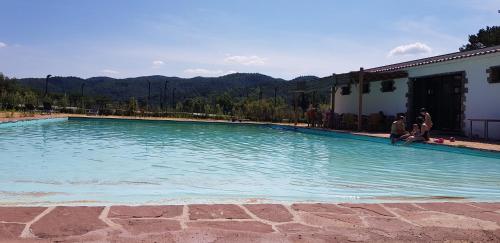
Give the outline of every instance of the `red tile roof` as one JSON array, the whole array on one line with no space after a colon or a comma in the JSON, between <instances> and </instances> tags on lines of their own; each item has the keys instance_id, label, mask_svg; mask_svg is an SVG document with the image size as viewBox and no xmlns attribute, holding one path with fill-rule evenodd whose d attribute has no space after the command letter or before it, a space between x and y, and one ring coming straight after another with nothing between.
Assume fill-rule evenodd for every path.
<instances>
[{"instance_id":1,"label":"red tile roof","mask_svg":"<svg viewBox=\"0 0 500 243\"><path fill-rule=\"evenodd\" d=\"M495 46L471 51L459 52L442 55L426 58L405 62L383 66L374 68L366 69L365 72L382 72L393 71L413 67L425 65L430 64L443 62L460 59L464 59L466 58L484 55L495 53L500 53L500 44L499 46Z\"/></svg>"}]
</instances>

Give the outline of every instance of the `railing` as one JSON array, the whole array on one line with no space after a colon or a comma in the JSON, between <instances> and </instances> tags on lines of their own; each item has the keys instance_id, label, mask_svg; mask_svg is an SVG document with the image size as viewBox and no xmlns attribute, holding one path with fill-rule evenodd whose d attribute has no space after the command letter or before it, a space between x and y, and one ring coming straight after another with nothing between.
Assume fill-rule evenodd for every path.
<instances>
[{"instance_id":1,"label":"railing","mask_svg":"<svg viewBox=\"0 0 500 243\"><path fill-rule=\"evenodd\" d=\"M489 123L492 122L500 122L500 120L496 119L468 119L470 122L470 136L472 139L472 135L473 127L472 129L473 122L483 122L484 126L484 137L487 141L489 139L489 135L488 133L489 127Z\"/></svg>"}]
</instances>

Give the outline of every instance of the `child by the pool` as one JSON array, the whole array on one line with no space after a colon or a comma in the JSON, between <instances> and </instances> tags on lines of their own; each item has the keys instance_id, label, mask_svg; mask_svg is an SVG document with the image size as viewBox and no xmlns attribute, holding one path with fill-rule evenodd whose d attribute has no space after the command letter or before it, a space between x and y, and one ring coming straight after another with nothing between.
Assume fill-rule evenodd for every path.
<instances>
[{"instance_id":1,"label":"child by the pool","mask_svg":"<svg viewBox=\"0 0 500 243\"><path fill-rule=\"evenodd\" d=\"M429 128L422 117L418 117L417 119L417 123L413 125L413 129L411 135L406 140L405 145L409 144L413 142L425 141L429 140Z\"/></svg>"},{"instance_id":2,"label":"child by the pool","mask_svg":"<svg viewBox=\"0 0 500 243\"><path fill-rule=\"evenodd\" d=\"M413 123L412 129L411 133L410 131L411 136L418 136L419 133L420 135L420 130L419 125L415 123L414 125Z\"/></svg>"},{"instance_id":3,"label":"child by the pool","mask_svg":"<svg viewBox=\"0 0 500 243\"><path fill-rule=\"evenodd\" d=\"M390 139L392 144L394 144L398 141L403 140L409 137L410 135L406 130L405 125L405 121L404 123L405 117L403 116L398 116L396 121L393 122L391 126L391 130Z\"/></svg>"}]
</instances>

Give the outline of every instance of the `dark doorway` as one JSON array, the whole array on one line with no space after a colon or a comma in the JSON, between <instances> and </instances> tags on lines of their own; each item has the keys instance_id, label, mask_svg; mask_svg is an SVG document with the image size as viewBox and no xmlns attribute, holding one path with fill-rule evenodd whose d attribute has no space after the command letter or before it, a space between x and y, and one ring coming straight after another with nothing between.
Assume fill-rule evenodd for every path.
<instances>
[{"instance_id":1,"label":"dark doorway","mask_svg":"<svg viewBox=\"0 0 500 243\"><path fill-rule=\"evenodd\" d=\"M410 112L412 121L418 116L420 108L425 107L431 115L434 124L432 129L446 133L458 133L462 132L462 113L462 97L464 90L463 80L464 78L462 73L451 74L425 77L417 78L413 79L413 102L412 111Z\"/></svg>"}]
</instances>

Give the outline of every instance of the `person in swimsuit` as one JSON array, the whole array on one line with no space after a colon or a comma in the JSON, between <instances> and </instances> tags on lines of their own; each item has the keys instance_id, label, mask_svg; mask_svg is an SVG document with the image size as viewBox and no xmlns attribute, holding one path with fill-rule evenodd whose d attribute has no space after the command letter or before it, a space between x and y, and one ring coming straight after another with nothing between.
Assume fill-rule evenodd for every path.
<instances>
[{"instance_id":1,"label":"person in swimsuit","mask_svg":"<svg viewBox=\"0 0 500 243\"><path fill-rule=\"evenodd\" d=\"M395 144L398 141L403 140L409 137L410 135L406 130L404 121L405 117L403 116L398 116L397 120L392 123L391 127L391 131L390 136L391 144Z\"/></svg>"},{"instance_id":2,"label":"person in swimsuit","mask_svg":"<svg viewBox=\"0 0 500 243\"><path fill-rule=\"evenodd\" d=\"M415 123L414 125L413 123L411 134L410 132L411 136L418 136L416 135L420 134L420 127L419 125Z\"/></svg>"},{"instance_id":3,"label":"person in swimsuit","mask_svg":"<svg viewBox=\"0 0 500 243\"><path fill-rule=\"evenodd\" d=\"M430 140L429 139L429 130L428 126L424 123L424 118L420 117L417 118L417 123L413 125L413 128L412 135L406 139L405 145L407 145L413 142L426 141Z\"/></svg>"},{"instance_id":4,"label":"person in swimsuit","mask_svg":"<svg viewBox=\"0 0 500 243\"><path fill-rule=\"evenodd\" d=\"M430 131L431 127L432 129L433 124L431 116L427 111L425 108L421 108L420 111L420 113L423 118L425 123L429 130Z\"/></svg>"}]
</instances>

